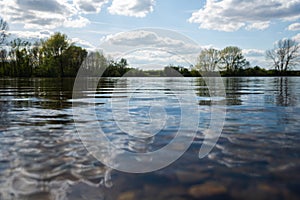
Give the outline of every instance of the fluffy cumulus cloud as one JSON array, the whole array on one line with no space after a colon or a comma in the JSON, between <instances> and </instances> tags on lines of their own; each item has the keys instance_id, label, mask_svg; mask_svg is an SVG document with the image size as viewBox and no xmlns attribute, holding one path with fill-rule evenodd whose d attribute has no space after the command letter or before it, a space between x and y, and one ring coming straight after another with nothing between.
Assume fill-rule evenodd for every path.
<instances>
[{"instance_id":1,"label":"fluffy cumulus cloud","mask_svg":"<svg viewBox=\"0 0 300 200\"><path fill-rule=\"evenodd\" d=\"M108 9L111 14L122 15L126 16L141 17L145 17L148 13L152 12L155 4L155 0L113 0L112 4Z\"/></svg>"},{"instance_id":2,"label":"fluffy cumulus cloud","mask_svg":"<svg viewBox=\"0 0 300 200\"><path fill-rule=\"evenodd\" d=\"M10 35L8 42L8 43L18 38L22 40L23 41L27 41L31 43L31 45L35 45L37 43L35 42L40 42L40 40L45 40L51 37L54 33L53 31L46 30L43 30L39 31L9 31L9 35ZM85 40L78 38L69 38L69 41L76 45L78 45L84 48L89 51L95 51L96 49L96 47L89 42ZM10 46L11 45L7 45L9 46L6 46L9 50Z\"/></svg>"},{"instance_id":3,"label":"fluffy cumulus cloud","mask_svg":"<svg viewBox=\"0 0 300 200\"><path fill-rule=\"evenodd\" d=\"M10 37L10 41L15 40L13 39L19 38L25 41L31 42L31 44L34 44L36 42L40 41L40 39L45 40L49 38L50 36L54 34L54 32L52 31L47 30L43 30L41 31L9 31ZM71 42L82 47L87 49L88 51L92 51L96 49L96 47L89 42L81 39L79 38L70 38L70 42Z\"/></svg>"},{"instance_id":4,"label":"fluffy cumulus cloud","mask_svg":"<svg viewBox=\"0 0 300 200\"><path fill-rule=\"evenodd\" d=\"M96 47L89 42L81 39L79 38L71 38L71 41L75 44L80 46L88 50L89 51L95 51L96 49Z\"/></svg>"},{"instance_id":5,"label":"fluffy cumulus cloud","mask_svg":"<svg viewBox=\"0 0 300 200\"><path fill-rule=\"evenodd\" d=\"M300 29L300 23L295 23L291 24L288 28L288 30L293 31L299 31Z\"/></svg>"},{"instance_id":6,"label":"fluffy cumulus cloud","mask_svg":"<svg viewBox=\"0 0 300 200\"><path fill-rule=\"evenodd\" d=\"M120 49L124 52L129 51L132 49L153 48L167 51L171 52L175 54L181 54L185 55L186 54L198 53L202 50L198 45L188 38L186 38L177 33L172 31L168 31L157 29L147 29L143 30L138 30L127 32L122 32L114 35L110 35L105 38L102 45L109 51L116 51Z\"/></svg>"},{"instance_id":7,"label":"fluffy cumulus cloud","mask_svg":"<svg viewBox=\"0 0 300 200\"><path fill-rule=\"evenodd\" d=\"M262 30L268 28L270 23L274 20L292 21L300 19L300 0L263 0L265 1L257 0L250 1L240 0L207 0L205 6L198 11L194 12L189 20L190 23L196 23L200 24L200 28L212 30L226 31L227 32L236 31L242 28L246 28L248 30L255 29Z\"/></svg>"},{"instance_id":8,"label":"fluffy cumulus cloud","mask_svg":"<svg viewBox=\"0 0 300 200\"><path fill-rule=\"evenodd\" d=\"M75 28L79 28L84 27L91 22L86 18L80 16L77 18L69 18L69 20L66 20L64 23L64 27Z\"/></svg>"},{"instance_id":9,"label":"fluffy cumulus cloud","mask_svg":"<svg viewBox=\"0 0 300 200\"><path fill-rule=\"evenodd\" d=\"M292 38L292 39L299 43L300 43L300 33L296 35Z\"/></svg>"},{"instance_id":10,"label":"fluffy cumulus cloud","mask_svg":"<svg viewBox=\"0 0 300 200\"><path fill-rule=\"evenodd\" d=\"M109 0L74 0L74 5L75 3L76 8L84 13L98 13L100 12L103 5L109 2L107 1Z\"/></svg>"},{"instance_id":11,"label":"fluffy cumulus cloud","mask_svg":"<svg viewBox=\"0 0 300 200\"><path fill-rule=\"evenodd\" d=\"M261 57L265 55L265 51L264 50L254 49L244 49L243 52L244 55L250 57Z\"/></svg>"},{"instance_id":12,"label":"fluffy cumulus cloud","mask_svg":"<svg viewBox=\"0 0 300 200\"><path fill-rule=\"evenodd\" d=\"M265 50L257 49L243 49L243 54L248 61L250 61L251 65L254 66L266 67L266 63Z\"/></svg>"},{"instance_id":13,"label":"fluffy cumulus cloud","mask_svg":"<svg viewBox=\"0 0 300 200\"><path fill-rule=\"evenodd\" d=\"M110 13L113 14L137 17L144 17L149 13L153 11L153 7L155 3L154 0L0 0L0 10L1 16L10 23L14 23L23 24L24 28L29 29L52 29L60 27L77 28L84 27L91 22L83 15L93 13L99 13L105 4L111 2L111 6L108 8Z\"/></svg>"},{"instance_id":14,"label":"fluffy cumulus cloud","mask_svg":"<svg viewBox=\"0 0 300 200\"><path fill-rule=\"evenodd\" d=\"M104 53L112 57L123 57L127 58L132 67L140 67L146 64L152 66L162 67L171 64L186 66L188 66L195 63L197 56L201 50L201 47L188 38L185 37L175 32L171 31L165 31L157 29L146 29L144 30L139 30L127 32L120 33L115 35L110 35L105 38L100 48L103 49Z\"/></svg>"},{"instance_id":15,"label":"fluffy cumulus cloud","mask_svg":"<svg viewBox=\"0 0 300 200\"><path fill-rule=\"evenodd\" d=\"M170 64L176 64L184 66L187 66L187 60L186 60L182 57L175 55L172 54L168 52L157 50L136 50L138 51L131 52L131 53L124 56L129 62L129 64L133 67L139 68L144 70L155 69L161 69Z\"/></svg>"},{"instance_id":16,"label":"fluffy cumulus cloud","mask_svg":"<svg viewBox=\"0 0 300 200\"><path fill-rule=\"evenodd\" d=\"M52 31L44 30L42 31L9 31L10 36L11 39L20 38L27 41L36 41L38 39L45 39L50 37L53 33Z\"/></svg>"},{"instance_id":17,"label":"fluffy cumulus cloud","mask_svg":"<svg viewBox=\"0 0 300 200\"><path fill-rule=\"evenodd\" d=\"M10 50L11 46L10 47L9 43L18 38L19 39L23 40L21 41L26 41L31 43L31 45L35 45L35 43L40 41L42 39L46 39L50 37L53 33L52 31L44 30L42 31L10 31L8 32L10 37L8 39L6 44L7 46L0 45L2 46L0 47L4 47L8 49L6 50Z\"/></svg>"},{"instance_id":18,"label":"fluffy cumulus cloud","mask_svg":"<svg viewBox=\"0 0 300 200\"><path fill-rule=\"evenodd\" d=\"M82 27L89 23L87 19L78 15L78 10L67 0L47 0L43 1L39 0L12 0L8 1L4 0L0 0L0 11L5 19L10 23L16 23L23 24L24 28L31 29L52 29L63 26L68 27Z\"/></svg>"}]
</instances>

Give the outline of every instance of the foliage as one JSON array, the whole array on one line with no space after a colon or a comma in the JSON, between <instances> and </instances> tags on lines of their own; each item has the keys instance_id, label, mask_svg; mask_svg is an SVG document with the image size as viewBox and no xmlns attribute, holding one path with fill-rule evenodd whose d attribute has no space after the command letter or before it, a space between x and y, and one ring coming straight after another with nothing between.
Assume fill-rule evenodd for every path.
<instances>
[{"instance_id":1,"label":"foliage","mask_svg":"<svg viewBox=\"0 0 300 200\"><path fill-rule=\"evenodd\" d=\"M51 36L48 40L34 43L33 45L29 42L18 38L11 41L10 44L10 49L9 53L2 51L0 55L2 66L2 70L0 71L0 75L4 76L19 77L30 77L34 76L39 77L72 77L76 76L77 72L83 61L86 58L87 52L86 50L80 47L76 46L72 44L68 41L67 36L56 32L53 36ZM9 62L5 59L9 56Z\"/></svg>"},{"instance_id":2,"label":"foliage","mask_svg":"<svg viewBox=\"0 0 300 200\"><path fill-rule=\"evenodd\" d=\"M128 64L126 59L122 58L118 61L115 61L111 59L106 58L104 54L101 52L90 52L86 59L85 60L82 64L82 69L81 73L86 76L97 77L101 76L102 77L119 77L124 75L131 70L131 68L127 68ZM134 75L132 72L130 76Z\"/></svg>"},{"instance_id":3,"label":"foliage","mask_svg":"<svg viewBox=\"0 0 300 200\"><path fill-rule=\"evenodd\" d=\"M108 66L104 72L102 76L105 77L119 77L125 75L130 69L131 68L127 68L128 64L126 59L122 58L119 62L113 61L114 60L109 61L109 65Z\"/></svg>"},{"instance_id":4,"label":"foliage","mask_svg":"<svg viewBox=\"0 0 300 200\"><path fill-rule=\"evenodd\" d=\"M223 66L220 68L225 70L231 72L236 72L241 69L247 66L249 66L249 62L245 59L240 48L234 46L230 46L225 48L220 52L220 62Z\"/></svg>"},{"instance_id":5,"label":"foliage","mask_svg":"<svg viewBox=\"0 0 300 200\"><path fill-rule=\"evenodd\" d=\"M65 52L71 45L66 35L64 34L58 33L53 34L48 40L44 41L42 41L42 46L41 53L43 62L41 67L47 70L49 74L49 76L54 76L63 77L65 76L64 61L64 57L63 55Z\"/></svg>"},{"instance_id":6,"label":"foliage","mask_svg":"<svg viewBox=\"0 0 300 200\"><path fill-rule=\"evenodd\" d=\"M68 77L75 77L82 63L85 59L87 55L87 51L85 49L81 49L83 48L76 46L72 45L66 49L62 55L63 61L62 66L64 67L63 76Z\"/></svg>"},{"instance_id":7,"label":"foliage","mask_svg":"<svg viewBox=\"0 0 300 200\"><path fill-rule=\"evenodd\" d=\"M230 76L241 77L245 76L248 77L260 77L277 76L281 76L283 75L276 70L267 70L258 66L253 67L255 68L249 67L250 68L241 69L237 72L221 71L221 76L226 76L226 77ZM284 74L287 76L300 76L300 71L288 71Z\"/></svg>"}]
</instances>

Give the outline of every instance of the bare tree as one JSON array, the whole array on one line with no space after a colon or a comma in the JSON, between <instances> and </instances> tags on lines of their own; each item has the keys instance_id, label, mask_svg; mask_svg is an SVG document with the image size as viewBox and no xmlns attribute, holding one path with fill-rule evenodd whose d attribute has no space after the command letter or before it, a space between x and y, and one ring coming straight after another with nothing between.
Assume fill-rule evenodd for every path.
<instances>
[{"instance_id":1,"label":"bare tree","mask_svg":"<svg viewBox=\"0 0 300 200\"><path fill-rule=\"evenodd\" d=\"M8 25L6 21L4 21L1 17L0 20L0 45L1 45L5 42L7 35Z\"/></svg>"},{"instance_id":2,"label":"bare tree","mask_svg":"<svg viewBox=\"0 0 300 200\"><path fill-rule=\"evenodd\" d=\"M206 49L202 50L198 58L198 63L196 64L196 68L200 69L198 70L210 72L215 71L220 60L220 53L218 50L211 48L210 49Z\"/></svg>"},{"instance_id":3,"label":"bare tree","mask_svg":"<svg viewBox=\"0 0 300 200\"><path fill-rule=\"evenodd\" d=\"M7 35L8 25L6 21L4 21L1 17L0 20L0 61L1 65L0 66L2 69L3 73L2 76L4 73L5 64L7 56L7 50L2 46L5 44Z\"/></svg>"},{"instance_id":4,"label":"bare tree","mask_svg":"<svg viewBox=\"0 0 300 200\"><path fill-rule=\"evenodd\" d=\"M284 39L279 41L275 44L275 45L273 49L266 51L266 55L267 59L270 59L273 63L275 70L282 72L285 72L290 69L294 66L300 63L300 56L299 49L300 51L300 46L295 40L289 39Z\"/></svg>"}]
</instances>

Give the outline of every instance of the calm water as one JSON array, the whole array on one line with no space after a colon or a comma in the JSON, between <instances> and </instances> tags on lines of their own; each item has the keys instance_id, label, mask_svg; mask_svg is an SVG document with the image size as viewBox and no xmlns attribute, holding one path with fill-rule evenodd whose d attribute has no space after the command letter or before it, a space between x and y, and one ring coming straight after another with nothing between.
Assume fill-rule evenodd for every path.
<instances>
[{"instance_id":1,"label":"calm water","mask_svg":"<svg viewBox=\"0 0 300 200\"><path fill-rule=\"evenodd\" d=\"M156 88L140 88L139 98L132 97L132 91L136 90L137 84L146 83L165 85L180 85L183 92L188 85L196 94L200 113L199 130L193 144L181 158L166 168L155 172L143 174L131 174L119 172L107 168L88 153L78 137L73 119L72 101L73 79L0 79L0 199L7 200L13 199L48 200L68 199L73 200L85 199L94 200L109 199L113 200L152 199L300 199L300 78L224 78L227 96L227 116L222 134L212 152L206 158L199 160L198 155L203 139L202 131L206 128L211 113L211 103L206 86L201 79L128 79L118 83L116 79L102 80L95 96L89 91L83 91L86 98L76 100L83 109L90 111L92 96L96 97L96 112L99 123L113 142L125 149L135 152L145 152L157 150L170 142L180 121L180 110L174 94L170 91ZM149 140L137 141L132 140L118 129L114 121L109 104L113 98L124 99L131 98L135 106L131 111L137 119L137 126L147 127L148 120L149 101L160 99L172 106L168 107L166 112L170 116L161 134ZM93 123L87 115L83 115L77 127L87 128L86 131L93 131ZM141 95L147 92L151 92L159 97L154 99Z\"/></svg>"}]
</instances>

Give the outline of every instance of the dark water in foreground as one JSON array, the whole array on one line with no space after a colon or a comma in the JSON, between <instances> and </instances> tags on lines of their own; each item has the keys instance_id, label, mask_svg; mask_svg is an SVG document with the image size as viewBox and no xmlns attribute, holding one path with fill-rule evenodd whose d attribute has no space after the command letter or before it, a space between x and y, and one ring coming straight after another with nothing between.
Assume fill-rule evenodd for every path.
<instances>
[{"instance_id":1,"label":"dark water in foreground","mask_svg":"<svg viewBox=\"0 0 300 200\"><path fill-rule=\"evenodd\" d=\"M130 174L110 170L90 155L79 140L73 120L72 107L72 98L73 80L69 79L60 80L52 79L0 79L0 199L53 200L63 199L78 200L82 199L93 200L110 199L114 200L149 199L266 199L300 199L300 78L224 78L227 95L227 116L222 134L212 152L201 161L197 156L203 140L203 133L210 115L211 101L203 81L196 79L130 79L117 84L115 79L102 80L96 95L96 110L99 122L105 129L109 138L119 145L128 145L124 148L137 152L146 152L152 149L156 150L169 143L180 120L180 113L177 106L167 112L171 115L170 124L163 129L164 134L150 141L145 140L140 143L132 142L120 132L114 123L108 106L110 98L132 98L131 92L136 89L136 83L149 81L161 85L176 84L181 85L183 91L186 84L192 87L197 95L200 112L199 130L193 144L181 158L166 168L155 172L143 174ZM134 99L133 115L138 117L137 125L143 126L143 119L147 120L147 102L152 100L149 97ZM162 95L165 101L175 105L174 95L167 90L160 90L158 95ZM79 100L82 108L90 109L91 91L84 91L87 98ZM94 127L89 127L89 117L83 116L79 127L88 127L87 131L92 131ZM156 92L156 88L147 88L147 91ZM118 90L118 96L113 95Z\"/></svg>"}]
</instances>

